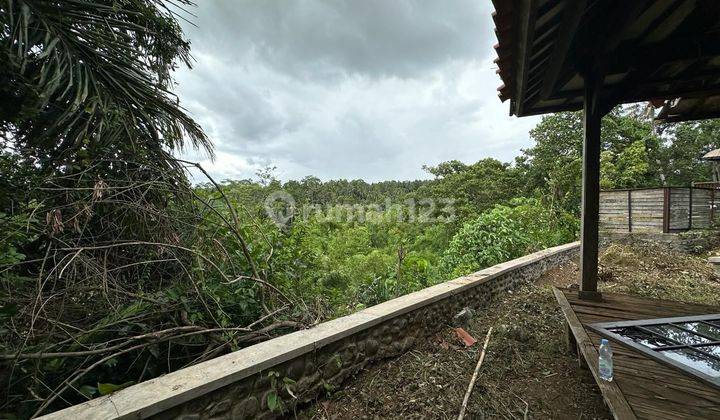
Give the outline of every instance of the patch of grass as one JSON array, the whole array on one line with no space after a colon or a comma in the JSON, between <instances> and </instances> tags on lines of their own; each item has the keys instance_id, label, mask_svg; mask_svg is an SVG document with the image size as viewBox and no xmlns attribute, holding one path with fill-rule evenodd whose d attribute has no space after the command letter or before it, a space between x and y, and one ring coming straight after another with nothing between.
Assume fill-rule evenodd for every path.
<instances>
[{"instance_id":1,"label":"patch of grass","mask_svg":"<svg viewBox=\"0 0 720 420\"><path fill-rule=\"evenodd\" d=\"M720 283L713 269L707 262L707 256L696 256L647 247L612 245L601 256L600 262L603 271L608 272L611 280L600 284L600 290L619 293L631 294L649 298L673 300L691 303L698 303L712 305L720 305Z\"/></svg>"}]
</instances>

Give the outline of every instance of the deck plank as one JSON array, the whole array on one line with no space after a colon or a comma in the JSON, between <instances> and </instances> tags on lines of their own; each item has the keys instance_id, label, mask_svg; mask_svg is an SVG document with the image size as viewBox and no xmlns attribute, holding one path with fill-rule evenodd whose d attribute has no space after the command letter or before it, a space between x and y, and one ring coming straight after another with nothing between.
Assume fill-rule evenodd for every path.
<instances>
[{"instance_id":1,"label":"deck plank","mask_svg":"<svg viewBox=\"0 0 720 420\"><path fill-rule=\"evenodd\" d=\"M597 322L602 322L698 315L719 312L717 307L610 293L603 293L603 301L596 302L579 299L576 291L554 289L555 295L576 340L584 343L582 352L614 417L623 419L628 418L666 419L691 417L705 419L720 419L720 390L680 370L661 363L619 343L613 343L614 381L614 387L608 387L608 383L599 379L598 368L598 353L600 336L584 326ZM622 405L623 401L629 407L630 415Z\"/></svg>"},{"instance_id":2,"label":"deck plank","mask_svg":"<svg viewBox=\"0 0 720 420\"><path fill-rule=\"evenodd\" d=\"M602 393L604 399L616 419L624 420L637 418L620 389L616 381L610 382L604 381L599 378L598 359L598 355L597 350L592 343L580 321L572 310L571 306L561 291L554 288L553 290L557 298L561 308L568 322L569 327L576 339L578 351L583 355Z\"/></svg>"}]
</instances>

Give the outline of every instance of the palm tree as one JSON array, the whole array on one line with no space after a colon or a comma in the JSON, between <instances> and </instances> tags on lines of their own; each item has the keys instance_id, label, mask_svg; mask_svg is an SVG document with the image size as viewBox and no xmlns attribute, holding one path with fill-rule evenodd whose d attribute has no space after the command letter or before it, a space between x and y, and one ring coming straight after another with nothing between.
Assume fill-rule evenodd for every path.
<instances>
[{"instance_id":1,"label":"palm tree","mask_svg":"<svg viewBox=\"0 0 720 420\"><path fill-rule=\"evenodd\" d=\"M41 168L55 170L88 157L117 158L130 157L172 167L169 152L183 147L186 141L211 153L210 143L198 124L189 117L169 90L172 72L179 61L190 67L189 42L183 38L177 19L179 13L188 13L184 7L192 4L189 0L164 1L160 0L4 0L0 5L0 61L0 94L4 98L0 106L0 119L6 144Z\"/></svg>"},{"instance_id":2,"label":"palm tree","mask_svg":"<svg viewBox=\"0 0 720 420\"><path fill-rule=\"evenodd\" d=\"M183 110L170 90L172 73L178 64L190 65L189 42L183 38L178 19L190 0L0 0L0 171L0 235L15 253L17 265L0 273L0 307L18 307L11 324L20 331L33 330L32 337L0 332L0 349L4 352L42 351L48 348L67 349L80 340L95 348L107 346L107 338L175 325L183 319L179 313L167 314L183 306L167 304L168 311L143 311L144 324L133 324L131 315L109 325L123 330L106 331L105 316L124 313L121 308L134 308L144 293L162 292L168 285L189 282L198 253L193 249L203 231L197 225L202 219L182 164L171 155L188 144L212 154L211 145L199 125ZM0 365L0 371L13 372L1 380L28 392L6 393L0 398L0 412L14 411L25 417L86 399L90 394L75 386L76 381L95 381L95 360L69 361L50 375L39 365L20 360ZM70 331L94 332L69 341L57 339L56 325L83 325ZM53 322L40 325L33 321L40 311ZM205 307L203 296L185 303ZM38 313L27 298L44 302ZM8 214L24 222L8 226ZM117 378L133 374L129 370L117 372ZM29 281L12 281L35 278L42 288ZM121 356L141 357L137 352Z\"/></svg>"}]
</instances>

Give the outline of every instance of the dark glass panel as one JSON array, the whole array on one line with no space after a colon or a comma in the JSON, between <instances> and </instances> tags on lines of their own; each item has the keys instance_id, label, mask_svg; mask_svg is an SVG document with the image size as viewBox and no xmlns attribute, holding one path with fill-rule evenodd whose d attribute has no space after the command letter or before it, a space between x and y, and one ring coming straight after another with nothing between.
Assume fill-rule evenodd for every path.
<instances>
[{"instance_id":1,"label":"dark glass panel","mask_svg":"<svg viewBox=\"0 0 720 420\"><path fill-rule=\"evenodd\" d=\"M688 322L686 323L678 323L677 325L690 330L710 337L716 340L720 340L720 327L716 327L712 325L700 322Z\"/></svg>"},{"instance_id":2,"label":"dark glass panel","mask_svg":"<svg viewBox=\"0 0 720 420\"><path fill-rule=\"evenodd\" d=\"M720 357L720 345L712 345L708 346L698 346L697 349L701 350L708 353L718 357Z\"/></svg>"},{"instance_id":3,"label":"dark glass panel","mask_svg":"<svg viewBox=\"0 0 720 420\"><path fill-rule=\"evenodd\" d=\"M664 355L693 369L697 370L708 375L716 378L720 378L720 361L689 348L680 348L682 349L664 350L660 350L659 352Z\"/></svg>"},{"instance_id":4,"label":"dark glass panel","mask_svg":"<svg viewBox=\"0 0 720 420\"><path fill-rule=\"evenodd\" d=\"M705 322L708 322L714 325L719 328L720 328L720 320L712 320L708 321Z\"/></svg>"},{"instance_id":5,"label":"dark glass panel","mask_svg":"<svg viewBox=\"0 0 720 420\"><path fill-rule=\"evenodd\" d=\"M682 344L686 344L690 345L707 343L711 341L709 340L671 325L666 324L658 325L644 327L667 338L678 342Z\"/></svg>"},{"instance_id":6,"label":"dark glass panel","mask_svg":"<svg viewBox=\"0 0 720 420\"><path fill-rule=\"evenodd\" d=\"M643 331L636 327L627 327L623 328L611 329L610 331L644 346L655 349L656 348L674 345L674 343Z\"/></svg>"}]
</instances>

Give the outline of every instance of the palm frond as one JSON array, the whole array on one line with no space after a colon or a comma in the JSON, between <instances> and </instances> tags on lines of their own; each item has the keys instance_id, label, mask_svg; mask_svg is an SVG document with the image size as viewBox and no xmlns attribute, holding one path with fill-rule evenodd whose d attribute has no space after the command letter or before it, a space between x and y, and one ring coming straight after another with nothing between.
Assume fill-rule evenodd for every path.
<instances>
[{"instance_id":1,"label":"palm frond","mask_svg":"<svg viewBox=\"0 0 720 420\"><path fill-rule=\"evenodd\" d=\"M184 39L174 12L161 0L88 1L82 0L8 0L0 8L3 29L0 33L0 56L10 67L7 90L22 93L23 100L14 123L17 139L23 139L23 147L32 155L62 163L69 157L91 146L109 153L131 147L135 153L144 148L148 151L183 149L188 139L193 148L202 148L212 155L211 144L200 127L179 104L178 100L169 90L171 75L178 62L190 66L189 42ZM174 0L180 6L193 4L187 0Z\"/></svg>"}]
</instances>

